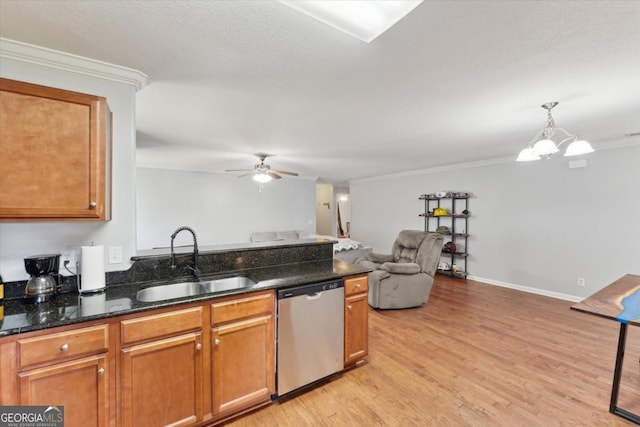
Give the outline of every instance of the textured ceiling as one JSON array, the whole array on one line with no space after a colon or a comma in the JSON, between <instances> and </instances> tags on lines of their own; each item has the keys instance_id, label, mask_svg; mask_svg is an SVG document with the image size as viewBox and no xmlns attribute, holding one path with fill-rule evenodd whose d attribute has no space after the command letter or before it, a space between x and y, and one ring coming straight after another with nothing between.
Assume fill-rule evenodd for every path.
<instances>
[{"instance_id":1,"label":"textured ceiling","mask_svg":"<svg viewBox=\"0 0 640 427\"><path fill-rule=\"evenodd\" d=\"M633 143L639 140L623 135L640 131L640 1L425 1L404 19L369 45L274 1L0 1L0 36L140 70L149 76L151 83L137 94L137 164L210 171L250 167L257 162L252 153L261 152L276 154L267 161L276 169L283 169L333 182L469 162L512 157L543 127L546 117L539 105L549 101L561 101L554 111L556 123L594 143L595 148L613 142Z\"/></svg>"}]
</instances>

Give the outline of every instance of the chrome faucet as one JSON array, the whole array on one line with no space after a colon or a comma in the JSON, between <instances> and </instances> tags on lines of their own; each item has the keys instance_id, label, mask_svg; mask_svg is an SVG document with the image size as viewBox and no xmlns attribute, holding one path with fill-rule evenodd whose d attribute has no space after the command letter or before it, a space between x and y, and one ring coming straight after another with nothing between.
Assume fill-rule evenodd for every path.
<instances>
[{"instance_id":1,"label":"chrome faucet","mask_svg":"<svg viewBox=\"0 0 640 427\"><path fill-rule=\"evenodd\" d=\"M175 271L176 267L176 262L174 248L174 240L177 235L182 231L187 230L192 234L193 238L193 267L187 267L192 270L194 276L199 279L201 273L198 267L198 250L197 239L195 231L191 228L186 226L182 226L177 229L171 236L171 260L170 269Z\"/></svg>"}]
</instances>

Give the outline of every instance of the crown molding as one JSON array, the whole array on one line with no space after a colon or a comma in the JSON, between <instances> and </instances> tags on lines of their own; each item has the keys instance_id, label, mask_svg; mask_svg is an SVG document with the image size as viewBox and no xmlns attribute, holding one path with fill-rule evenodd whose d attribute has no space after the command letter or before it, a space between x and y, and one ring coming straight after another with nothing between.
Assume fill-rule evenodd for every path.
<instances>
[{"instance_id":1,"label":"crown molding","mask_svg":"<svg viewBox=\"0 0 640 427\"><path fill-rule=\"evenodd\" d=\"M487 166L514 162L515 157L511 156L509 157L499 158L470 162L460 163L423 169L406 171L397 173L355 179L349 180L349 183L367 182L400 177L421 175L446 172L464 169L474 168Z\"/></svg>"},{"instance_id":2,"label":"crown molding","mask_svg":"<svg viewBox=\"0 0 640 427\"><path fill-rule=\"evenodd\" d=\"M134 86L137 92L148 84L149 79L147 75L137 70L124 67L63 52L0 37L0 59L9 59L75 73Z\"/></svg>"},{"instance_id":3,"label":"crown molding","mask_svg":"<svg viewBox=\"0 0 640 427\"><path fill-rule=\"evenodd\" d=\"M471 162L453 164L423 169L406 171L397 173L355 179L349 180L349 183L369 182L394 178L409 176L424 175L434 173L440 173L487 166L511 163L515 162L515 156L496 158ZM592 143L596 151L636 146L640 145L640 136L634 136L598 143Z\"/></svg>"}]
</instances>

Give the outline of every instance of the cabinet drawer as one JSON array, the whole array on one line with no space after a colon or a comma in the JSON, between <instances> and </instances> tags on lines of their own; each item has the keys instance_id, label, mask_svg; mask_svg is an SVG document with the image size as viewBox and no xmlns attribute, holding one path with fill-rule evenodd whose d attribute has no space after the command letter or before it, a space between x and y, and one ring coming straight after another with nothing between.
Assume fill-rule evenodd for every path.
<instances>
[{"instance_id":1,"label":"cabinet drawer","mask_svg":"<svg viewBox=\"0 0 640 427\"><path fill-rule=\"evenodd\" d=\"M241 297L234 297L216 302L211 305L211 321L212 325L216 325L229 322L266 314L273 313L275 304L274 295L274 291L267 291L249 294Z\"/></svg>"},{"instance_id":2,"label":"cabinet drawer","mask_svg":"<svg viewBox=\"0 0 640 427\"><path fill-rule=\"evenodd\" d=\"M359 293L368 292L368 275L363 275L361 276L353 277L345 279L345 296Z\"/></svg>"},{"instance_id":3,"label":"cabinet drawer","mask_svg":"<svg viewBox=\"0 0 640 427\"><path fill-rule=\"evenodd\" d=\"M108 351L108 325L97 326L50 334L38 337L23 339L17 341L20 368L47 362L54 362Z\"/></svg>"},{"instance_id":4,"label":"cabinet drawer","mask_svg":"<svg viewBox=\"0 0 640 427\"><path fill-rule=\"evenodd\" d=\"M194 307L192 308L141 317L122 321L121 326L122 344L125 345L145 340L148 340L178 334L183 332L196 330L202 328L202 307Z\"/></svg>"}]
</instances>

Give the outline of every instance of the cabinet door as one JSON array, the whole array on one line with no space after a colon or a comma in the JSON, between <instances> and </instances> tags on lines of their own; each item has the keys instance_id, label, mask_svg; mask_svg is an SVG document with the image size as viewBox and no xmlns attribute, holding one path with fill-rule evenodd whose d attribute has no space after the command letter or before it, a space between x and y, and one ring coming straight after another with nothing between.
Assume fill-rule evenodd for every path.
<instances>
[{"instance_id":1,"label":"cabinet door","mask_svg":"<svg viewBox=\"0 0 640 427\"><path fill-rule=\"evenodd\" d=\"M19 373L20 399L20 405L64 406L64 416L65 426L72 427L106 426L108 422L108 411L110 407L108 399L108 385L107 354L88 357Z\"/></svg>"},{"instance_id":2,"label":"cabinet door","mask_svg":"<svg viewBox=\"0 0 640 427\"><path fill-rule=\"evenodd\" d=\"M213 411L216 417L233 413L262 402L267 402L275 391L275 376L274 359L275 348L274 337L274 315L266 315L214 328L212 332L212 367L213 379L212 383Z\"/></svg>"},{"instance_id":3,"label":"cabinet door","mask_svg":"<svg viewBox=\"0 0 640 427\"><path fill-rule=\"evenodd\" d=\"M0 189L0 220L6 221L65 220L75 219L92 220L110 220L110 147L111 117L105 98L0 78Z\"/></svg>"},{"instance_id":4,"label":"cabinet door","mask_svg":"<svg viewBox=\"0 0 640 427\"><path fill-rule=\"evenodd\" d=\"M122 382L121 386L122 406L122 425L131 427L144 426L181 426L193 424L202 419L202 373L203 375L201 333L197 332L169 338L122 349Z\"/></svg>"},{"instance_id":5,"label":"cabinet door","mask_svg":"<svg viewBox=\"0 0 640 427\"><path fill-rule=\"evenodd\" d=\"M368 354L368 296L366 292L348 297L345 300L345 366L353 364Z\"/></svg>"}]
</instances>

